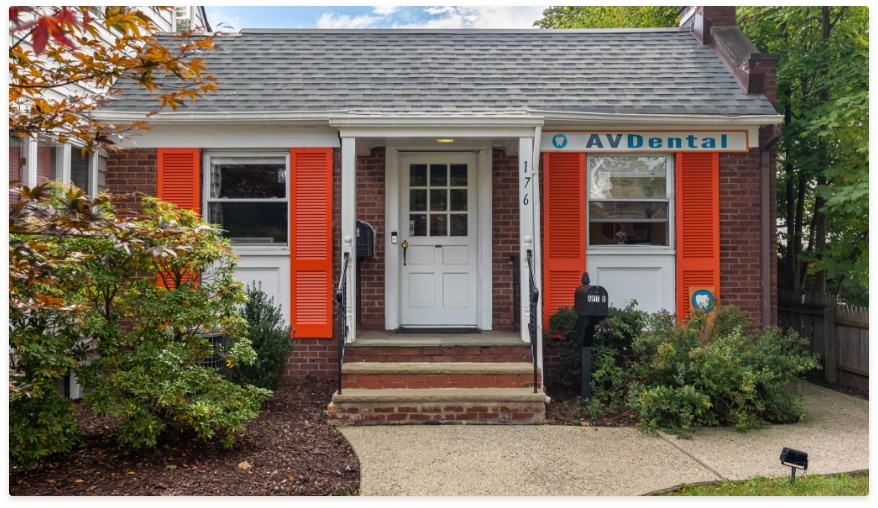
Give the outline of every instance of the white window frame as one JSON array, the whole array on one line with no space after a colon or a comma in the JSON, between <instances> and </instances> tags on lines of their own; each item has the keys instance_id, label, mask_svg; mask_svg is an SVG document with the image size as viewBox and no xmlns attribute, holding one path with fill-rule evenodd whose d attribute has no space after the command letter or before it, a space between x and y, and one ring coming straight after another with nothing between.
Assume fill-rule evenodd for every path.
<instances>
[{"instance_id":1,"label":"white window frame","mask_svg":"<svg viewBox=\"0 0 878 508\"><path fill-rule=\"evenodd\" d=\"M63 184L72 184L72 150L83 147L69 144L46 144L55 148L57 154L56 161L56 172L61 177L55 180ZM33 138L22 139L26 161L26 171L24 184L30 188L44 182L38 182L38 155L39 141ZM100 149L89 156L88 177L89 183L87 189L81 189L91 196L95 196L104 190L98 181L100 158L107 159L107 151Z\"/></svg>"},{"instance_id":2,"label":"white window frame","mask_svg":"<svg viewBox=\"0 0 878 508\"><path fill-rule=\"evenodd\" d=\"M674 153L636 152L627 152L617 153L602 153L586 154L586 194L585 198L587 251L602 252L614 250L647 254L651 252L665 254L675 251L675 162L676 158ZM592 201L591 192L592 159L596 157L607 158L624 156L647 157L665 157L666 183L666 199L596 199L595 202L623 202L627 201L638 202L653 201L659 203L667 202L668 210L668 245L632 245L602 244L592 245L591 240L591 231L592 221L590 211L590 205Z\"/></svg>"},{"instance_id":3,"label":"white window frame","mask_svg":"<svg viewBox=\"0 0 878 508\"><path fill-rule=\"evenodd\" d=\"M290 224L291 179L290 156L289 151L272 150L268 151L211 151L207 150L203 152L202 169L202 215L207 221L211 222L210 211L210 204L216 202L231 202L274 203L285 202L287 207L287 217L286 224L287 244L261 244L255 245L233 244L233 248L237 251L257 255L262 254L275 255L279 252L288 252L292 243ZM234 199L211 198L210 194L211 182L211 158L236 157L246 158L279 157L284 159L286 167L285 199L276 198Z\"/></svg>"}]
</instances>

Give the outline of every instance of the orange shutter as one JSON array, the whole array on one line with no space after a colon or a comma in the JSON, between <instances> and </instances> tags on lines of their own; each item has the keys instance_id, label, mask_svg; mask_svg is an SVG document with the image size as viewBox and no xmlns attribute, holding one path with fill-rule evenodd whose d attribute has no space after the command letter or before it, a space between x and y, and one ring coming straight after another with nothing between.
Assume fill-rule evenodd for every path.
<instances>
[{"instance_id":1,"label":"orange shutter","mask_svg":"<svg viewBox=\"0 0 878 508\"><path fill-rule=\"evenodd\" d=\"M549 318L559 307L572 307L575 289L580 285L582 274L586 268L585 153L556 152L544 154L543 176L544 192L542 199L544 212L543 239L544 290L543 303L544 328L548 330ZM522 295L526 294L526 285L522 285Z\"/></svg>"},{"instance_id":2,"label":"orange shutter","mask_svg":"<svg viewBox=\"0 0 878 508\"><path fill-rule=\"evenodd\" d=\"M297 148L290 151L291 181L290 215L291 261L291 320L296 338L332 338L332 148Z\"/></svg>"},{"instance_id":3,"label":"orange shutter","mask_svg":"<svg viewBox=\"0 0 878 508\"><path fill-rule=\"evenodd\" d=\"M715 298L719 301L720 287L719 221L719 153L678 153L676 160L676 301L678 321L688 319L690 312L690 288L712 287Z\"/></svg>"},{"instance_id":4,"label":"orange shutter","mask_svg":"<svg viewBox=\"0 0 878 508\"><path fill-rule=\"evenodd\" d=\"M200 214L200 149L167 148L158 150L158 188L157 197L162 200L173 203L178 207L192 210Z\"/></svg>"},{"instance_id":5,"label":"orange shutter","mask_svg":"<svg viewBox=\"0 0 878 508\"><path fill-rule=\"evenodd\" d=\"M200 150L196 148L161 148L157 150L158 159L157 182L157 199L172 203L178 207L191 210L200 215L201 210L200 199L201 192L200 179ZM165 286L169 289L173 289L177 286L172 280L165 284L161 276L157 274L157 283ZM184 283L191 278L186 274L183 279Z\"/></svg>"}]
</instances>

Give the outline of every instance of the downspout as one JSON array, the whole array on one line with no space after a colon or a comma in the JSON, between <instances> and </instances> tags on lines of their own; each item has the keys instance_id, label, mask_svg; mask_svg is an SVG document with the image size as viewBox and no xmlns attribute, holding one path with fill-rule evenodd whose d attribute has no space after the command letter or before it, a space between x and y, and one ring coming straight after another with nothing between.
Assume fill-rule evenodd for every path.
<instances>
[{"instance_id":1,"label":"downspout","mask_svg":"<svg viewBox=\"0 0 878 508\"><path fill-rule=\"evenodd\" d=\"M777 125L772 125L773 135L760 147L761 163L761 187L762 237L762 315L763 329L767 329L772 323L771 308L771 261L770 257L771 249L771 220L770 207L771 203L770 186L770 172L775 169L769 167L770 159L770 148L779 140L781 133Z\"/></svg>"}]
</instances>

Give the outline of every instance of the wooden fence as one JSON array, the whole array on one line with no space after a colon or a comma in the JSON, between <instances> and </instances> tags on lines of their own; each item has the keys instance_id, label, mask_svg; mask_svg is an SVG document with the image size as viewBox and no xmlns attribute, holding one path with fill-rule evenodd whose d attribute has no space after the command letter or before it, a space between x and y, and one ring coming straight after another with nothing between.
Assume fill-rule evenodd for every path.
<instances>
[{"instance_id":1,"label":"wooden fence","mask_svg":"<svg viewBox=\"0 0 878 508\"><path fill-rule=\"evenodd\" d=\"M827 382L841 384L868 392L869 360L869 327L868 308L843 305L837 305L831 296L825 294L807 293L800 297L794 290L779 290L778 323L783 330L795 330L810 343L810 351L819 355L823 364L824 377Z\"/></svg>"}]
</instances>

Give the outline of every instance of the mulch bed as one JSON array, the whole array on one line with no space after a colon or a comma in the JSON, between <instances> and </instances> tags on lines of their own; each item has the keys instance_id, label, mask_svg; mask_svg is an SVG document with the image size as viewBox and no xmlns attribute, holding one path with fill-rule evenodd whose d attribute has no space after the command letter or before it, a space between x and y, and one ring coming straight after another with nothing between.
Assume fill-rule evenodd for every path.
<instances>
[{"instance_id":1,"label":"mulch bed","mask_svg":"<svg viewBox=\"0 0 878 508\"><path fill-rule=\"evenodd\" d=\"M35 468L25 471L10 470L9 491L12 496L42 495L131 496L166 495L197 496L228 496L293 495L298 496L357 495L359 490L359 461L341 434L327 423L325 411L335 387L334 381L308 380L283 384L264 405L261 415L239 434L233 448L227 450L217 441L205 442L190 436L163 441L154 449L132 450L119 445L113 434L119 423L111 419L97 417L81 404L77 404L77 413L86 435L82 446L66 455L44 459Z\"/></svg>"}]
</instances>

